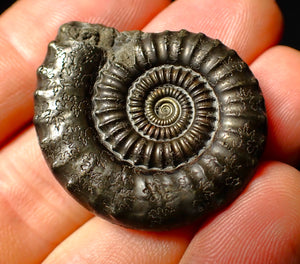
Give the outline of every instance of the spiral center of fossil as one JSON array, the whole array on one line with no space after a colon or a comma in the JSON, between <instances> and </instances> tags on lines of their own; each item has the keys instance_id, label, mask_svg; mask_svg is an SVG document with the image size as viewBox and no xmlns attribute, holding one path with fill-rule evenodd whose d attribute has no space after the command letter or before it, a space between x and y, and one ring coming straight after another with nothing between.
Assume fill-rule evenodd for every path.
<instances>
[{"instance_id":1,"label":"spiral center of fossil","mask_svg":"<svg viewBox=\"0 0 300 264\"><path fill-rule=\"evenodd\" d=\"M154 125L163 127L164 126L169 126L175 123L182 114L182 109L180 103L176 98L169 96L165 96L165 91L162 91L167 87L161 87L151 92L145 102L145 115L148 120Z\"/></svg>"},{"instance_id":2,"label":"spiral center of fossil","mask_svg":"<svg viewBox=\"0 0 300 264\"><path fill-rule=\"evenodd\" d=\"M171 116L173 112L178 112L178 108L175 102L170 98L165 98L156 103L155 108L155 112L159 118L166 119Z\"/></svg>"},{"instance_id":3,"label":"spiral center of fossil","mask_svg":"<svg viewBox=\"0 0 300 264\"><path fill-rule=\"evenodd\" d=\"M159 100L155 105L154 110L158 118L171 122L173 122L177 119L180 114L180 106L178 102L174 99L170 97L166 97Z\"/></svg>"},{"instance_id":4,"label":"spiral center of fossil","mask_svg":"<svg viewBox=\"0 0 300 264\"><path fill-rule=\"evenodd\" d=\"M166 83L168 84L162 84L152 88L152 87L142 92L135 90L135 93L129 96L128 111L131 121L138 133L152 140L158 141L171 140L180 136L187 130L194 118L194 107L192 99L184 89L175 85ZM140 115L137 117L135 110L140 109ZM140 105L140 108L130 108L133 105Z\"/></svg>"}]
</instances>

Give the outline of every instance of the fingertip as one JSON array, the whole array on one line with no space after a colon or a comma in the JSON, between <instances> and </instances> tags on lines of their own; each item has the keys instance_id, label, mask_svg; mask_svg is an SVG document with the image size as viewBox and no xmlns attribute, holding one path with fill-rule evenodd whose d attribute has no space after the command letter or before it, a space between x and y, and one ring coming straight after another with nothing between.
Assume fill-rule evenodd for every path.
<instances>
[{"instance_id":1,"label":"fingertip","mask_svg":"<svg viewBox=\"0 0 300 264\"><path fill-rule=\"evenodd\" d=\"M287 165L276 162L267 162L261 165L254 179L242 195L228 208L223 212L214 218L204 229L200 229L189 246L182 260L182 264L198 262L209 263L299 263L300 256L296 254L300 244L300 198L298 194L300 191L300 179L299 171Z\"/></svg>"},{"instance_id":2,"label":"fingertip","mask_svg":"<svg viewBox=\"0 0 300 264\"><path fill-rule=\"evenodd\" d=\"M296 166L300 161L300 110L300 77L298 69L300 69L300 52L289 47L283 46L275 46L265 52L256 60L252 63L251 68L255 75L258 79L265 98L268 120L268 137L265 156L268 159L276 159Z\"/></svg>"},{"instance_id":3,"label":"fingertip","mask_svg":"<svg viewBox=\"0 0 300 264\"><path fill-rule=\"evenodd\" d=\"M146 232L127 229L110 223L97 217L94 217L62 243L52 252L44 262L44 264L75 263L87 263L122 264L126 263L135 264L145 264L162 263L167 264L178 263L183 253L187 246L191 236L189 230L180 230L160 233L154 232Z\"/></svg>"}]
</instances>

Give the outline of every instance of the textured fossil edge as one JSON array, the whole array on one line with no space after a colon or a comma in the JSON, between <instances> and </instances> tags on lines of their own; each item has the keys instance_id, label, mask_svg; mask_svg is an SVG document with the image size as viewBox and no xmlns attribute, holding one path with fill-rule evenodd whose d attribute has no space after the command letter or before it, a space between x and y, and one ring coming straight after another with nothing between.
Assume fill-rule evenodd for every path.
<instances>
[{"instance_id":1,"label":"textured fossil edge","mask_svg":"<svg viewBox=\"0 0 300 264\"><path fill-rule=\"evenodd\" d=\"M49 44L48 54L43 64L38 71L38 87L35 93L35 114L34 121L40 144L47 162L57 179L68 191L75 198L88 209L114 223L135 229L154 230L165 230L200 221L231 202L239 195L254 174L265 143L267 127L263 100L256 80L248 68L244 64L241 72L249 77L250 82L240 88L240 92L246 99L250 90L257 94L249 97L260 110L253 109L254 120L247 121L235 131L241 138L240 142L233 140L226 141L229 134L223 131L224 145L208 149L197 161L169 172L162 172L158 170L150 171L135 168L115 158L100 142L91 117L91 92L99 70L107 60L117 60L134 68L135 61L129 56L133 39L141 34L150 35L138 31L122 32L100 25L95 25L77 22L71 22L62 26L55 41ZM236 146L241 143L241 154L220 156L220 151L228 151ZM221 44L218 40L213 40L199 33L203 42ZM179 38L188 35L187 31L183 30L178 32L169 32ZM255 141L256 149L251 151L251 158L246 157L248 148L252 146ZM237 54L229 49L235 59ZM128 50L124 57L123 50Z\"/></svg>"}]
</instances>

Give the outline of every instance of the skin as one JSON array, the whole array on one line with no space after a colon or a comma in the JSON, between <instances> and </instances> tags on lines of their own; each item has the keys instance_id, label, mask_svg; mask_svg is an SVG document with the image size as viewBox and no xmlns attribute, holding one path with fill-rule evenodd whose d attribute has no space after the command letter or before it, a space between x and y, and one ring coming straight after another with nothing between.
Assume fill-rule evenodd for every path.
<instances>
[{"instance_id":1,"label":"skin","mask_svg":"<svg viewBox=\"0 0 300 264\"><path fill-rule=\"evenodd\" d=\"M146 264L165 264L178 263L183 264L206 263L300 263L300 173L296 168L300 162L300 52L287 47L276 46L282 30L282 16L274 0L177 0L171 4L166 0L88 0L20 0L0 17L0 153L0 263L32 263L57 264L61 263ZM48 42L55 38L59 25L72 20L106 24L121 30L142 29L146 31L178 30L182 28L195 32L201 32L218 39L237 51L249 65L260 83L265 99L268 116L269 135L264 157L253 179L241 195L228 207L201 224L161 233L129 230L109 223L91 214L70 197L55 180L43 159L32 123L33 109L33 95L36 85L36 69L43 62Z\"/></svg>"}]
</instances>

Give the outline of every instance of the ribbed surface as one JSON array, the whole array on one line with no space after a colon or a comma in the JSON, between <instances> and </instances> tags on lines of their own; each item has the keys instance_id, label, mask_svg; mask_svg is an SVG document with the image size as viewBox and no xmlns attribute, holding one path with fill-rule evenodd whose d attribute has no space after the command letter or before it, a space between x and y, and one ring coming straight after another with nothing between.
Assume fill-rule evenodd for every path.
<instances>
[{"instance_id":1,"label":"ribbed surface","mask_svg":"<svg viewBox=\"0 0 300 264\"><path fill-rule=\"evenodd\" d=\"M103 144L120 159L128 162L133 165L148 168L170 169L175 168L195 158L211 145L214 134L218 127L229 124L230 137L239 141L237 128L246 125L250 116L256 119L257 113L263 108L261 94L252 94L251 89L257 87L257 82L250 72L247 66L237 55L234 51L230 50L216 40L211 40L202 34L194 34L183 30L178 33L169 31L153 34L141 34L132 42L132 47L135 65L125 65L117 59L113 62L108 63L101 71L95 87L94 106L94 118L98 132ZM247 108L244 99L249 100L249 95L253 101L252 109ZM223 138L219 145L223 145ZM234 127L237 122L239 127ZM227 153L225 148L222 152Z\"/></svg>"},{"instance_id":2,"label":"ribbed surface","mask_svg":"<svg viewBox=\"0 0 300 264\"><path fill-rule=\"evenodd\" d=\"M104 144L113 152L121 158L137 166L148 168L172 169L198 155L203 150L215 128L215 124L218 117L218 111L215 97L212 89L203 79L200 74L186 67L169 65L164 65L151 68L131 83L128 93L124 93L125 84L121 82L122 78L106 73L110 70L104 71L98 84L98 93L94 98L98 128L99 133ZM118 73L125 74L123 70L119 68Z\"/></svg>"}]
</instances>

